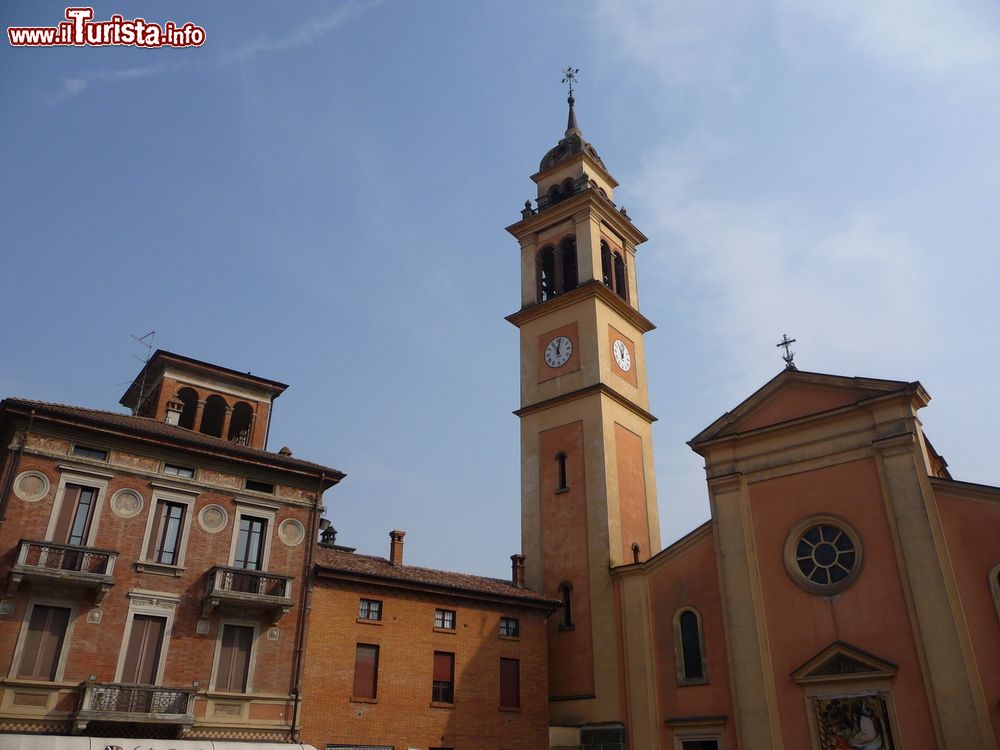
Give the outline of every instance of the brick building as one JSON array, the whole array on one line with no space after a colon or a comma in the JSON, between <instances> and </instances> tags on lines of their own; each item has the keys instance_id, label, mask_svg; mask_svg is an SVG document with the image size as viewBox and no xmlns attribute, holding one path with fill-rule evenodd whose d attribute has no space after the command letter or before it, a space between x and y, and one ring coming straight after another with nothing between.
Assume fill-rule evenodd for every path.
<instances>
[{"instance_id":1,"label":"brick building","mask_svg":"<svg viewBox=\"0 0 1000 750\"><path fill-rule=\"evenodd\" d=\"M106 738L192 738L286 742L292 739L299 715L300 647L304 638L303 599L324 491L345 476L339 471L265 449L271 406L285 385L158 350L122 399L132 415L10 398L0 403L0 438L6 449L0 471L0 574L5 590L0 606L0 732L38 736L43 746L57 734Z\"/></svg>"},{"instance_id":2,"label":"brick building","mask_svg":"<svg viewBox=\"0 0 1000 750\"><path fill-rule=\"evenodd\" d=\"M427 569L403 564L403 532L392 531L389 558L356 554L347 548L324 544L318 551L307 652L302 733L306 741L325 748L466 748L480 750L529 750L548 746L548 707L546 619L559 604L524 587L524 558L514 554L511 579L503 580Z\"/></svg>"}]
</instances>

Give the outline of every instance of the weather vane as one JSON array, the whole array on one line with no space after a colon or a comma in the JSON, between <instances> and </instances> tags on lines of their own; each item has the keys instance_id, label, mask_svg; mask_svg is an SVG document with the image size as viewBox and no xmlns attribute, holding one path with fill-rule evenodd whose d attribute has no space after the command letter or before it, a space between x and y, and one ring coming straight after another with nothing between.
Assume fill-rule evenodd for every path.
<instances>
[{"instance_id":1,"label":"weather vane","mask_svg":"<svg viewBox=\"0 0 1000 750\"><path fill-rule=\"evenodd\" d=\"M568 93L571 98L573 95L573 85L577 80L576 76L579 72L578 68L575 69L569 66L561 72L565 75L561 82L568 84L569 89Z\"/></svg>"},{"instance_id":2,"label":"weather vane","mask_svg":"<svg viewBox=\"0 0 1000 750\"><path fill-rule=\"evenodd\" d=\"M797 369L793 361L794 359L795 353L790 350L790 345L796 342L796 339L789 339L786 332L783 336L782 341L775 346L780 347L784 347L785 351L782 357L785 363L785 369L793 370Z\"/></svg>"}]
</instances>

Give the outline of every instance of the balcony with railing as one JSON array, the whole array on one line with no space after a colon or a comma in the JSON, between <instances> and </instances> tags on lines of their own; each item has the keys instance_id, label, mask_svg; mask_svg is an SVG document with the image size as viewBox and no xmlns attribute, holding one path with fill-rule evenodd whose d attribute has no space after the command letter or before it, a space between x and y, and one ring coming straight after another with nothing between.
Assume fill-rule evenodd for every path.
<instances>
[{"instance_id":1,"label":"balcony with railing","mask_svg":"<svg viewBox=\"0 0 1000 750\"><path fill-rule=\"evenodd\" d=\"M114 584L114 569L117 551L70 545L52 542L21 539L19 543L15 559L8 578L7 592L10 597L15 594L21 582L35 580L80 589L94 590L95 601L99 603Z\"/></svg>"},{"instance_id":2,"label":"balcony with railing","mask_svg":"<svg viewBox=\"0 0 1000 750\"><path fill-rule=\"evenodd\" d=\"M195 723L193 704L196 688L175 688L155 686L95 683L85 683L74 719L76 732L83 732L90 721L164 724L189 726Z\"/></svg>"},{"instance_id":3,"label":"balcony with railing","mask_svg":"<svg viewBox=\"0 0 1000 750\"><path fill-rule=\"evenodd\" d=\"M257 609L270 611L272 615L272 622L277 622L292 606L292 587L293 577L253 570L221 566L216 566L210 570L203 602L203 616L208 617L214 609L220 606L233 606L244 609Z\"/></svg>"}]
</instances>

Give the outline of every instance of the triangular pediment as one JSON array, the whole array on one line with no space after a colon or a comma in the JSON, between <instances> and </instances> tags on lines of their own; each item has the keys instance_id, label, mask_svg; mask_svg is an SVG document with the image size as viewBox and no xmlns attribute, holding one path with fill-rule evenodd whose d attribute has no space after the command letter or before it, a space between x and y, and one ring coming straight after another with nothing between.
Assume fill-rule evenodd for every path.
<instances>
[{"instance_id":1,"label":"triangular pediment","mask_svg":"<svg viewBox=\"0 0 1000 750\"><path fill-rule=\"evenodd\" d=\"M790 674L798 683L839 681L877 677L889 678L894 675L897 668L895 664L841 641L835 641Z\"/></svg>"},{"instance_id":2,"label":"triangular pediment","mask_svg":"<svg viewBox=\"0 0 1000 750\"><path fill-rule=\"evenodd\" d=\"M735 408L722 416L688 442L692 447L720 438L745 433L850 407L872 399L909 391L920 392L926 402L926 395L919 383L902 381L840 376L791 370L784 370Z\"/></svg>"}]
</instances>

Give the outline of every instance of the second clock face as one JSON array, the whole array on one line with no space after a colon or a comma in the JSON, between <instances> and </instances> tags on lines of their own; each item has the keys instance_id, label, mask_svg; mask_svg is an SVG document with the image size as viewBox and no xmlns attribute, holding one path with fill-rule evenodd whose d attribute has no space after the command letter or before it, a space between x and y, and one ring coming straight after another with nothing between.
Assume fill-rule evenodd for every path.
<instances>
[{"instance_id":1,"label":"second clock face","mask_svg":"<svg viewBox=\"0 0 1000 750\"><path fill-rule=\"evenodd\" d=\"M629 350L626 344L621 339L616 339L613 344L613 352L615 360L621 370L625 372L629 371L631 367L631 359Z\"/></svg>"},{"instance_id":2,"label":"second clock face","mask_svg":"<svg viewBox=\"0 0 1000 750\"><path fill-rule=\"evenodd\" d=\"M553 338L546 347L544 353L544 360L549 367L558 368L566 364L572 354L573 349L572 342L568 337L559 335Z\"/></svg>"}]
</instances>

